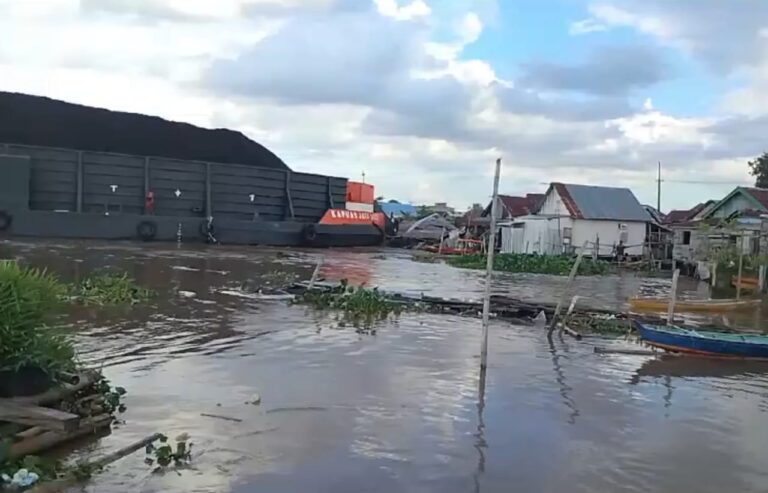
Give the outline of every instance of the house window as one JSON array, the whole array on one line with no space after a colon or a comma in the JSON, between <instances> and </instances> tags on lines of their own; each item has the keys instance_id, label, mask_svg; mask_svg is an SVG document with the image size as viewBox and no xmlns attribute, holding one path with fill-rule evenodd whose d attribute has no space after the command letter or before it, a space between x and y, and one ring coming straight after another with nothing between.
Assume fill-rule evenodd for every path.
<instances>
[{"instance_id":1,"label":"house window","mask_svg":"<svg viewBox=\"0 0 768 493\"><path fill-rule=\"evenodd\" d=\"M685 245L690 245L691 241L691 231L684 231L683 234L683 240L682 244Z\"/></svg>"},{"instance_id":2,"label":"house window","mask_svg":"<svg viewBox=\"0 0 768 493\"><path fill-rule=\"evenodd\" d=\"M564 227L566 228L563 228L563 238L572 238L572 228L568 227Z\"/></svg>"}]
</instances>

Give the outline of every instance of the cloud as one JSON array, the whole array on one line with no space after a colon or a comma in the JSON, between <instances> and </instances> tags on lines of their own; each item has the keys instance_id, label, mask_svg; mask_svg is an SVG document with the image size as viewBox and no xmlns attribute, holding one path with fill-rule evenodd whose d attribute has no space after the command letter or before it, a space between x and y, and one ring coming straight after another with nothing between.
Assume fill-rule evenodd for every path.
<instances>
[{"instance_id":1,"label":"cloud","mask_svg":"<svg viewBox=\"0 0 768 493\"><path fill-rule=\"evenodd\" d=\"M763 0L742 0L738 2L725 2L721 0L625 0L621 1L601 1L589 7L594 21L613 27L629 27L654 37L663 42L687 52L718 72L727 73L741 67L746 67L764 57L766 45L760 34L768 18L768 3Z\"/></svg>"},{"instance_id":2,"label":"cloud","mask_svg":"<svg viewBox=\"0 0 768 493\"><path fill-rule=\"evenodd\" d=\"M170 21L175 22L199 22L217 20L236 17L239 13L243 5L254 0L218 0L214 2L207 2L203 0L80 0L80 11L86 14L127 17L144 22Z\"/></svg>"},{"instance_id":3,"label":"cloud","mask_svg":"<svg viewBox=\"0 0 768 493\"><path fill-rule=\"evenodd\" d=\"M592 97L579 99L557 96L544 97L537 92L508 87L500 87L497 93L503 109L512 113L518 114L543 116L555 120L578 121L598 121L609 120L629 115L633 111L625 98L615 97Z\"/></svg>"},{"instance_id":4,"label":"cloud","mask_svg":"<svg viewBox=\"0 0 768 493\"><path fill-rule=\"evenodd\" d=\"M608 30L608 26L593 19L586 19L574 22L569 26L569 34L574 35L580 35L587 34L595 32L602 32Z\"/></svg>"},{"instance_id":5,"label":"cloud","mask_svg":"<svg viewBox=\"0 0 768 493\"><path fill-rule=\"evenodd\" d=\"M529 63L524 66L524 73L520 80L523 85L532 88L579 92L591 94L615 96L626 94L635 89L648 87L669 78L669 71L660 52L650 47L635 45L602 47L593 52L587 60L578 64L563 64L548 62L537 62Z\"/></svg>"},{"instance_id":6,"label":"cloud","mask_svg":"<svg viewBox=\"0 0 768 493\"><path fill-rule=\"evenodd\" d=\"M427 137L456 137L461 133L462 121L471 103L471 91L453 75L449 61L437 59L427 51L428 27L424 22L399 20L404 8L408 12L418 12L414 2L386 15L373 11L296 17L284 25L278 32L240 53L232 59L216 59L204 73L203 85L221 94L233 95L258 101L270 101L294 105L355 105L370 108L372 112L362 128L373 133L386 135L409 134ZM472 36L476 37L480 27L474 25Z\"/></svg>"}]
</instances>

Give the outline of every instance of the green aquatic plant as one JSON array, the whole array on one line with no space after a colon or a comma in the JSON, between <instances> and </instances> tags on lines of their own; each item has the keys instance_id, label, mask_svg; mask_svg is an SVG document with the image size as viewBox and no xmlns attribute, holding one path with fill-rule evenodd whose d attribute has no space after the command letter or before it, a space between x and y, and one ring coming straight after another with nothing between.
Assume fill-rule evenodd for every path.
<instances>
[{"instance_id":1,"label":"green aquatic plant","mask_svg":"<svg viewBox=\"0 0 768 493\"><path fill-rule=\"evenodd\" d=\"M574 259L568 256L550 256L534 254L499 254L494 257L494 270L505 272L549 274L554 275L568 275L573 265ZM485 269L487 261L485 254L456 256L447 260L450 265L461 268L474 269ZM611 272L611 264L606 261L584 258L579 268L579 275L602 275Z\"/></svg>"},{"instance_id":2,"label":"green aquatic plant","mask_svg":"<svg viewBox=\"0 0 768 493\"><path fill-rule=\"evenodd\" d=\"M403 308L403 304L397 302L376 288L352 287L344 279L337 288L325 291L306 291L299 301L309 304L318 309L338 310L342 312L342 316L339 321L341 326L351 325L357 328L368 329L374 322L385 319L393 314L399 314Z\"/></svg>"},{"instance_id":3,"label":"green aquatic plant","mask_svg":"<svg viewBox=\"0 0 768 493\"><path fill-rule=\"evenodd\" d=\"M139 286L125 273L120 274L105 272L87 277L73 287L71 295L74 301L87 305L121 305L128 304L132 305L147 301L155 294L150 290Z\"/></svg>"},{"instance_id":4,"label":"green aquatic plant","mask_svg":"<svg viewBox=\"0 0 768 493\"><path fill-rule=\"evenodd\" d=\"M52 323L66 293L67 289L56 277L42 270L23 266L11 261L1 261L0 266L0 371L17 371L24 367L38 368L53 376L60 372L71 371L75 368L75 353L71 342L66 334L59 328L52 327Z\"/></svg>"},{"instance_id":5,"label":"green aquatic plant","mask_svg":"<svg viewBox=\"0 0 768 493\"><path fill-rule=\"evenodd\" d=\"M167 436L161 435L159 438L160 445L156 446L152 443L147 445L145 463L149 465L157 464L157 468L153 472L159 472L172 465L176 467L180 467L188 465L192 459L192 448L193 444L189 442L189 434L183 433L175 438L176 446L175 448L170 444Z\"/></svg>"}]
</instances>

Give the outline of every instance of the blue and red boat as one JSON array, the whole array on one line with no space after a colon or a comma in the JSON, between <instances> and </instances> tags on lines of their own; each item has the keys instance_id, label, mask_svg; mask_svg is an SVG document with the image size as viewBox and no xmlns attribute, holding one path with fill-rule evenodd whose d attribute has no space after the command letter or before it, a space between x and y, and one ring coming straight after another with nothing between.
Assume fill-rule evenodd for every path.
<instances>
[{"instance_id":1,"label":"blue and red boat","mask_svg":"<svg viewBox=\"0 0 768 493\"><path fill-rule=\"evenodd\" d=\"M661 326L635 321L635 326L643 340L649 345L674 352L689 353L707 356L745 358L768 359L768 335L731 333L714 331L700 330L690 328L671 326Z\"/></svg>"}]
</instances>

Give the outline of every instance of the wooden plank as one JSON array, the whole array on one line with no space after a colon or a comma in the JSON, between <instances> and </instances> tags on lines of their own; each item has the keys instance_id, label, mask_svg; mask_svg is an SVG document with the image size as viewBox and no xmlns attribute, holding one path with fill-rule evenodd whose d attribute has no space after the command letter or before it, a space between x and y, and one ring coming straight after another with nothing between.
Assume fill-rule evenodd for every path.
<instances>
[{"instance_id":1,"label":"wooden plank","mask_svg":"<svg viewBox=\"0 0 768 493\"><path fill-rule=\"evenodd\" d=\"M77 429L80 423L80 416L49 408L42 407L31 404L19 403L9 399L0 399L0 420L23 424L31 426L38 426L50 430L67 432Z\"/></svg>"}]
</instances>

